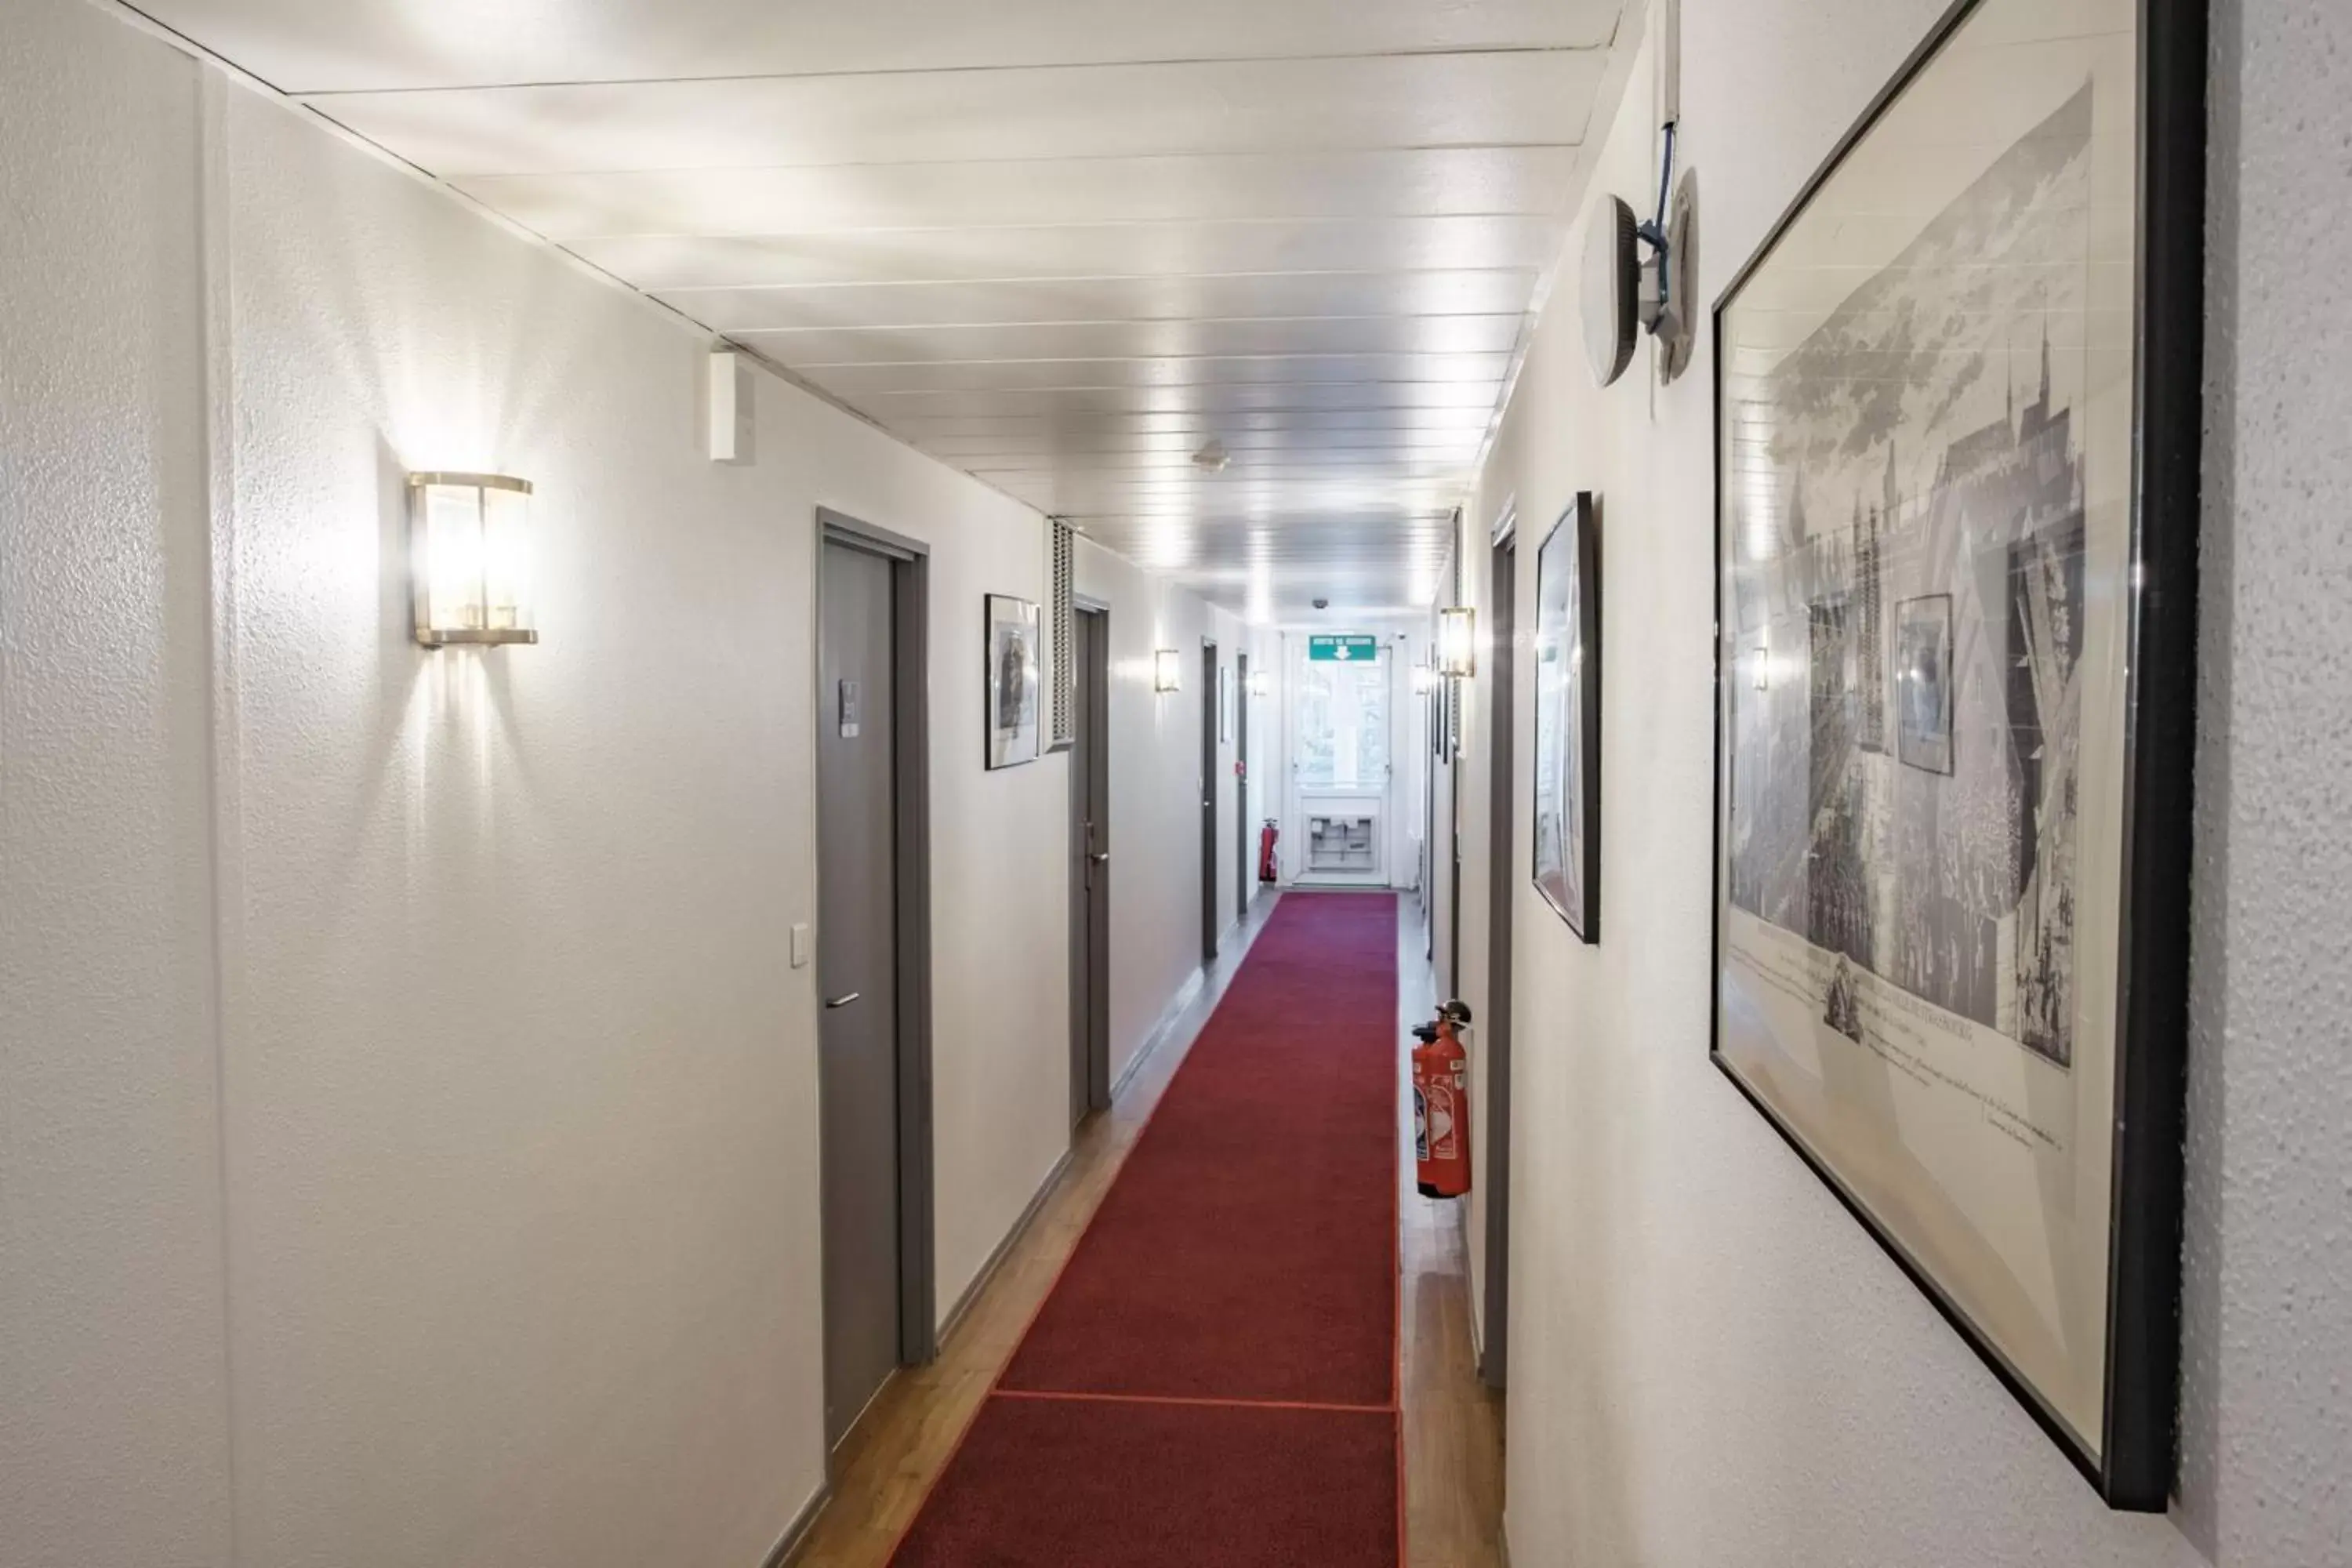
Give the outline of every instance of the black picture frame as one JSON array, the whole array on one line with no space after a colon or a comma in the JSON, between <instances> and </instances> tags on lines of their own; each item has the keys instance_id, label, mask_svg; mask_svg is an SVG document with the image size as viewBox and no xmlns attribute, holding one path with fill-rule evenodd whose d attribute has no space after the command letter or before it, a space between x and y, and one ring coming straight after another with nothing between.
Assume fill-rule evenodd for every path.
<instances>
[{"instance_id":1,"label":"black picture frame","mask_svg":"<svg viewBox=\"0 0 2352 1568\"><path fill-rule=\"evenodd\" d=\"M1596 946L1601 940L1601 586L1599 497L1582 490L1555 521L1536 552L1537 654L1534 686L1538 710L1534 763L1537 772L1530 828L1529 873L1538 895L1584 943ZM1582 829L1580 837L1570 837L1563 816L1561 856L1575 856L1580 881L1575 889L1552 884L1544 863L1546 803L1542 781L1544 732L1546 607L1551 572L1559 568L1561 549L1575 567L1570 632L1583 656L1567 679L1574 683L1578 700L1576 733L1561 733L1562 763L1573 753L1576 775L1574 798L1564 803Z\"/></svg>"},{"instance_id":2,"label":"black picture frame","mask_svg":"<svg viewBox=\"0 0 2352 1568\"><path fill-rule=\"evenodd\" d=\"M1042 654L1043 617L1037 603L1013 595L985 594L982 605L983 766L987 772L1032 763L1046 754Z\"/></svg>"},{"instance_id":3,"label":"black picture frame","mask_svg":"<svg viewBox=\"0 0 2352 1568\"><path fill-rule=\"evenodd\" d=\"M2206 0L2141 0L2138 5L2133 363L2134 468L2125 654L2123 820L2116 950L2113 1185L2108 1209L2105 1362L2098 1450L2093 1453L1906 1245L1723 1055L1727 797L1734 761L1726 742L1738 655L1726 647L1726 310L1833 174L1983 0L1957 0L1805 184L1710 310L1716 432L1714 931L1710 975L1710 1058L1930 1300L2112 1509L2160 1513L2174 1480L2187 1027L2202 346L2207 21Z\"/></svg>"}]
</instances>

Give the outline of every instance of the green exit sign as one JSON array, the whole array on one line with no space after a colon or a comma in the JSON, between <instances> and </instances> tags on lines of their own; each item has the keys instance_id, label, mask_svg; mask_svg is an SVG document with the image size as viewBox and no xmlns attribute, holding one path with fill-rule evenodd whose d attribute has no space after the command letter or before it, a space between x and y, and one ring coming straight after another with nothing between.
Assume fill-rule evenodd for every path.
<instances>
[{"instance_id":1,"label":"green exit sign","mask_svg":"<svg viewBox=\"0 0 2352 1568\"><path fill-rule=\"evenodd\" d=\"M1308 655L1311 661L1349 662L1367 662L1376 660L1379 653L1378 637L1367 635L1315 635L1310 637Z\"/></svg>"}]
</instances>

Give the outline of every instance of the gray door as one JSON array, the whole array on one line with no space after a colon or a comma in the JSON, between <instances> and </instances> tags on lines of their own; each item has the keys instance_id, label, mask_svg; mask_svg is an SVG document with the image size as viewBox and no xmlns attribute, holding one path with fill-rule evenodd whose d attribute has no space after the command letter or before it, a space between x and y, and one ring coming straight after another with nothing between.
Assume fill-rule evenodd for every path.
<instances>
[{"instance_id":1,"label":"gray door","mask_svg":"<svg viewBox=\"0 0 2352 1568\"><path fill-rule=\"evenodd\" d=\"M1248 805L1248 781L1250 715L1250 658L1246 653L1237 654L1235 680L1236 746L1240 768L1235 780L1235 824L1237 867L1237 918L1245 918L1251 903L1255 886L1255 872L1251 859L1251 827Z\"/></svg>"},{"instance_id":2,"label":"gray door","mask_svg":"<svg viewBox=\"0 0 2352 1568\"><path fill-rule=\"evenodd\" d=\"M1216 644L1204 645L1202 671L1201 828L1202 923L1202 964L1212 963L1217 955L1220 927L1218 889L1218 847L1216 836L1218 721L1219 717L1218 659Z\"/></svg>"},{"instance_id":3,"label":"gray door","mask_svg":"<svg viewBox=\"0 0 2352 1568\"><path fill-rule=\"evenodd\" d=\"M1071 752L1072 868L1072 1042L1070 1113L1073 1127L1093 1111L1109 1109L1108 1033L1108 898L1110 872L1108 773L1108 637L1103 616L1079 610L1073 615L1074 742Z\"/></svg>"},{"instance_id":4,"label":"gray door","mask_svg":"<svg viewBox=\"0 0 2352 1568\"><path fill-rule=\"evenodd\" d=\"M1532 871L1517 865L1516 804L1516 540L1507 539L1494 551L1489 774L1489 979L1486 1011L1476 1031L1486 1055L1486 1104L1481 1108L1486 1139L1486 1280L1480 1373L1486 1384L1499 1389L1507 1380L1508 1252L1510 1196L1511 1059L1514 913L1520 877Z\"/></svg>"},{"instance_id":5,"label":"gray door","mask_svg":"<svg viewBox=\"0 0 2352 1568\"><path fill-rule=\"evenodd\" d=\"M818 742L820 883L819 956L822 1173L827 1440L837 1444L899 1363L900 1324L896 795L893 564L881 556L828 541L823 552Z\"/></svg>"}]
</instances>

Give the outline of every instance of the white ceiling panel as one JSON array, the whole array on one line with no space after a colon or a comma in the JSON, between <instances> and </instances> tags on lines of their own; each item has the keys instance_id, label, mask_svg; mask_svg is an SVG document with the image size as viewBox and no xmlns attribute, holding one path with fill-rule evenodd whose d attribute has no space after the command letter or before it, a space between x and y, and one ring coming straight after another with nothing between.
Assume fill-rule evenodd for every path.
<instances>
[{"instance_id":1,"label":"white ceiling panel","mask_svg":"<svg viewBox=\"0 0 2352 1568\"><path fill-rule=\"evenodd\" d=\"M806 370L849 364L904 364L950 361L1145 359L1246 354L1412 353L1417 354L1508 353L1516 345L1525 318L1518 315L1360 318L1316 317L1268 321L1084 321L1042 324L788 331L739 331L731 335L789 365Z\"/></svg>"},{"instance_id":2,"label":"white ceiling panel","mask_svg":"<svg viewBox=\"0 0 2352 1568\"><path fill-rule=\"evenodd\" d=\"M854 5L819 5L777 0L669 0L661 5L576 0L141 0L139 8L288 92L432 88L557 81L956 69L993 67L1502 48L1594 49L1611 42L1619 9L1612 0L1195 0L1174 5L1160 0L865 0Z\"/></svg>"},{"instance_id":3,"label":"white ceiling panel","mask_svg":"<svg viewBox=\"0 0 2352 1568\"><path fill-rule=\"evenodd\" d=\"M1493 421L1493 411L1487 407L1423 408L1389 406L1373 408L1196 411L995 411L978 414L901 414L892 426L915 441L947 436L1008 436L1071 437L1179 433L1231 437L1244 432L1340 436L1370 432L1469 433L1474 438Z\"/></svg>"},{"instance_id":4,"label":"white ceiling panel","mask_svg":"<svg viewBox=\"0 0 2352 1568\"><path fill-rule=\"evenodd\" d=\"M1063 455L1042 462L1021 459L978 458L971 463L971 471L982 477L1057 475L1079 480L1164 481L1234 486L1263 480L1292 480L1327 476L1360 477L1373 471L1400 479L1444 479L1459 471L1453 453L1403 453L1376 449L1352 448L1313 452L1234 452L1224 469L1212 474L1196 467L1181 452L1154 455Z\"/></svg>"},{"instance_id":5,"label":"white ceiling panel","mask_svg":"<svg viewBox=\"0 0 2352 1568\"><path fill-rule=\"evenodd\" d=\"M919 444L933 454L951 456L976 470L1001 466L1033 466L1042 453L1045 465L1081 468L1116 458L1187 461L1206 438L1202 432L1168 432L1143 434L1084 434L1066 436L945 435L924 437ZM1333 460L1350 460L1357 453L1375 457L1435 454L1456 458L1468 457L1479 444L1478 431L1369 431L1297 432L1234 430L1218 435L1238 464L1256 454L1303 454Z\"/></svg>"},{"instance_id":6,"label":"white ceiling panel","mask_svg":"<svg viewBox=\"0 0 2352 1568\"><path fill-rule=\"evenodd\" d=\"M1505 353L1415 354L1338 354L924 363L797 367L808 379L853 402L871 396L917 393L1151 387L1165 388L1340 384L1472 384L1485 388L1499 382L1509 366Z\"/></svg>"},{"instance_id":7,"label":"white ceiling panel","mask_svg":"<svg viewBox=\"0 0 2352 1568\"><path fill-rule=\"evenodd\" d=\"M1419 510L1446 504L1456 498L1451 478L1425 479L1334 469L1298 476L1255 479L1224 476L1143 480L1072 474L1010 477L1003 482L1005 489L1037 492L1054 510L1096 510L1107 500L1135 507L1139 511L1180 512L1201 515L1251 516L1273 510Z\"/></svg>"},{"instance_id":8,"label":"white ceiling panel","mask_svg":"<svg viewBox=\"0 0 2352 1568\"><path fill-rule=\"evenodd\" d=\"M608 271L656 292L695 288L1221 274L1360 269L1378 272L1506 267L1534 274L1556 256L1566 236L1566 218L1520 215L1336 221L1087 226L839 233L792 237L624 237L572 241L568 247Z\"/></svg>"},{"instance_id":9,"label":"white ceiling panel","mask_svg":"<svg viewBox=\"0 0 2352 1568\"><path fill-rule=\"evenodd\" d=\"M142 10L499 213L737 342L904 437L1244 613L1298 615L1318 592L1342 610L1427 604L1447 512L1464 492L1580 196L1582 143L1612 73L1622 0L877 0L829 7L791 0L132 0ZM1213 437L1231 453L1219 474L1189 460Z\"/></svg>"},{"instance_id":10,"label":"white ceiling panel","mask_svg":"<svg viewBox=\"0 0 2352 1568\"><path fill-rule=\"evenodd\" d=\"M862 395L857 404L888 427L901 418L1024 414L1038 416L1170 413L1213 415L1252 412L1312 412L1362 409L1465 409L1477 411L1482 425L1500 396L1501 384L1333 383L1259 384L1237 384L1166 387L1121 387L964 392L896 392Z\"/></svg>"},{"instance_id":11,"label":"white ceiling panel","mask_svg":"<svg viewBox=\"0 0 2352 1568\"><path fill-rule=\"evenodd\" d=\"M1093 157L1559 144L1580 142L1603 63L1597 52L1515 52L1227 61L850 77L599 81L518 88L351 94L307 99L320 111L446 179L464 175L1066 159L1076 148Z\"/></svg>"},{"instance_id":12,"label":"white ceiling panel","mask_svg":"<svg viewBox=\"0 0 2352 1568\"><path fill-rule=\"evenodd\" d=\"M735 331L1022 323L1275 320L1325 316L1351 317L1515 314L1524 310L1537 279L1534 270L1427 270L1412 271L1303 271L985 280L950 283L856 283L824 286L668 289L658 297L719 331Z\"/></svg>"},{"instance_id":13,"label":"white ceiling panel","mask_svg":"<svg viewBox=\"0 0 2352 1568\"><path fill-rule=\"evenodd\" d=\"M467 176L454 181L459 188L538 232L560 239L639 234L795 235L850 229L924 229L972 226L1546 213L1560 208L1576 163L1574 147L1420 148L1306 154L1248 153L1147 158L1092 157L1005 162Z\"/></svg>"}]
</instances>

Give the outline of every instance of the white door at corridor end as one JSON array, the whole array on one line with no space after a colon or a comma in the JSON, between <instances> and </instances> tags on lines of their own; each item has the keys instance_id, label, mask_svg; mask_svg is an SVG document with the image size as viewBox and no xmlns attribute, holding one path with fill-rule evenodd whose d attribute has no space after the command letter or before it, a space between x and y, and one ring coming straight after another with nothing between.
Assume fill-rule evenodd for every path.
<instances>
[{"instance_id":1,"label":"white door at corridor end","mask_svg":"<svg viewBox=\"0 0 2352 1568\"><path fill-rule=\"evenodd\" d=\"M1305 885L1386 887L1390 880L1388 839L1394 774L1391 726L1395 662L1383 637L1367 633L1318 634L1289 637L1292 761L1288 823L1296 834L1295 880Z\"/></svg>"}]
</instances>

